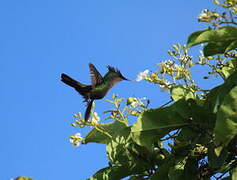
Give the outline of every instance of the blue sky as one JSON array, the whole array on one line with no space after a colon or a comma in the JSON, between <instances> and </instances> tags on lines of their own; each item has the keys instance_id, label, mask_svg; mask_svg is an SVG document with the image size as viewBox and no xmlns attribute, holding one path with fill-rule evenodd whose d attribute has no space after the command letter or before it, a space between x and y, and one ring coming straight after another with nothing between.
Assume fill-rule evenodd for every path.
<instances>
[{"instance_id":1,"label":"blue sky","mask_svg":"<svg viewBox=\"0 0 237 180\"><path fill-rule=\"evenodd\" d=\"M65 1L59 0L34 0L19 0L0 1L0 20L1 24L0 33L0 75L1 79L0 100L1 123L0 138L1 143L0 160L0 180L6 180L21 175L33 177L37 180L56 180L75 179L81 180L87 178L101 168L107 166L107 162L104 145L92 144L75 148L70 145L69 136L79 131L84 135L89 129L80 129L71 127L70 124L73 120L72 114L85 110L85 106L82 102L82 98L72 89L60 82L60 74L64 72L84 83L90 83L88 63L93 63L102 74L107 73L106 65L118 67L127 78L135 79L138 72L148 69L155 70L155 64L168 58L166 51L176 42L185 43L189 34L194 31L204 28L204 24L198 24L196 16L205 8L213 8L211 0L207 1L194 0L190 1L184 0L177 1L137 0L92 1L74 0ZM152 99L151 107L156 107L168 101L168 95L160 92L159 87L145 82L121 82L110 91L106 98L111 98L113 93L126 97L132 96L145 97ZM102 111L112 108L105 101L101 100L97 102L96 111L103 117ZM197 77L200 72L196 71Z\"/></svg>"}]
</instances>

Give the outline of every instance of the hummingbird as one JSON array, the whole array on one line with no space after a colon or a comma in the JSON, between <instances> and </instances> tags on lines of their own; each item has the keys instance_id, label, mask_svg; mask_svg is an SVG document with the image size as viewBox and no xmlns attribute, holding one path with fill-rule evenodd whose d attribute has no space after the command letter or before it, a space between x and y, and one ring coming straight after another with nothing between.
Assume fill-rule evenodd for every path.
<instances>
[{"instance_id":1,"label":"hummingbird","mask_svg":"<svg viewBox=\"0 0 237 180\"><path fill-rule=\"evenodd\" d=\"M89 85L83 84L63 73L61 75L61 81L70 86L74 88L79 94L83 96L84 100L83 102L87 102L87 106L84 118L86 122L89 119L93 102L94 100L98 99L102 99L113 86L119 82L123 80L130 80L123 76L119 70L111 66L107 66L108 70L108 72L102 77L94 65L90 63L89 66L90 73L91 79L91 85Z\"/></svg>"}]
</instances>

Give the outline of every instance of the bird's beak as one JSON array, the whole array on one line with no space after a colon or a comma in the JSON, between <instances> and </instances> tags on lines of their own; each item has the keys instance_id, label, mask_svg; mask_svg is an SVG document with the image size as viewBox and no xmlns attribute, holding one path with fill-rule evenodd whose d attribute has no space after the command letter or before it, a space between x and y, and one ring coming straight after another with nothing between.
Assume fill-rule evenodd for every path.
<instances>
[{"instance_id":1,"label":"bird's beak","mask_svg":"<svg viewBox=\"0 0 237 180\"><path fill-rule=\"evenodd\" d=\"M124 80L131 81L133 80L125 78L124 79Z\"/></svg>"}]
</instances>

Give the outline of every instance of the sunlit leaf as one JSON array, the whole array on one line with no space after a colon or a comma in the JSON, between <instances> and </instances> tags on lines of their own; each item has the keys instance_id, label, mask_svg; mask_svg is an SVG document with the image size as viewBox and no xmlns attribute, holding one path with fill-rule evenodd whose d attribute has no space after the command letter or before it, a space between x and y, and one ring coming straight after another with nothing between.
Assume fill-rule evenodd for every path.
<instances>
[{"instance_id":1,"label":"sunlit leaf","mask_svg":"<svg viewBox=\"0 0 237 180\"><path fill-rule=\"evenodd\" d=\"M130 172L129 169L123 166L114 166L112 167L108 167L101 169L94 174L91 178L87 179L88 180L120 180L125 177L126 177L134 172Z\"/></svg>"},{"instance_id":2,"label":"sunlit leaf","mask_svg":"<svg viewBox=\"0 0 237 180\"><path fill-rule=\"evenodd\" d=\"M112 136L114 132L119 131L127 127L124 123L115 120L115 121L108 123L101 124L98 128L99 129L94 128L89 132L85 138L85 143L94 142L104 144L108 144L111 140Z\"/></svg>"},{"instance_id":3,"label":"sunlit leaf","mask_svg":"<svg viewBox=\"0 0 237 180\"><path fill-rule=\"evenodd\" d=\"M226 79L237 70L237 59L231 59L233 60L229 60L224 66L224 67L221 68L221 73L223 74Z\"/></svg>"},{"instance_id":4,"label":"sunlit leaf","mask_svg":"<svg viewBox=\"0 0 237 180\"><path fill-rule=\"evenodd\" d=\"M187 88L181 85L180 85L173 87L171 90L171 96L174 101L177 101L184 98L185 100L186 98L186 100L190 98L195 99L196 97L196 95L194 91L193 91L189 88Z\"/></svg>"},{"instance_id":5,"label":"sunlit leaf","mask_svg":"<svg viewBox=\"0 0 237 180\"><path fill-rule=\"evenodd\" d=\"M203 43L208 43L204 48L204 54L205 56L209 56L217 54L221 54L237 48L237 28L232 26L223 26L218 29L214 30L215 29L209 29L198 31L195 32L190 35L188 39L188 47L189 47Z\"/></svg>"},{"instance_id":6,"label":"sunlit leaf","mask_svg":"<svg viewBox=\"0 0 237 180\"><path fill-rule=\"evenodd\" d=\"M188 120L191 115L191 113L190 108L188 104L189 103L184 100L180 100L171 105L171 106L159 109L153 109L145 111L143 113L133 125L131 128L132 132L132 137L135 142L140 145L145 146L148 148L151 147L153 143L158 141L160 138L164 136L169 132L176 129L186 126L190 125L190 122Z\"/></svg>"}]
</instances>

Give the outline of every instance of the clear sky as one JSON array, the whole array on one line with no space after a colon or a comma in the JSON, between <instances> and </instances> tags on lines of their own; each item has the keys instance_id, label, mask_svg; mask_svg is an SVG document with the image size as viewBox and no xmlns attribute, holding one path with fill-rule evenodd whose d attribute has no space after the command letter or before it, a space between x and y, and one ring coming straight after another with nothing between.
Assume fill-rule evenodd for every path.
<instances>
[{"instance_id":1,"label":"clear sky","mask_svg":"<svg viewBox=\"0 0 237 180\"><path fill-rule=\"evenodd\" d=\"M0 2L0 75L1 79L0 98L1 125L0 130L0 180L6 180L21 175L33 177L37 180L84 180L101 168L107 166L107 162L104 145L92 144L75 148L69 143L69 136L79 131L84 135L89 129L81 129L70 126L73 121L72 114L85 110L85 106L82 102L82 98L71 88L60 82L60 74L64 72L85 83L90 83L88 67L89 62L93 63L103 75L107 71L106 66L110 65L119 68L126 77L134 79L139 72L147 69L156 70L155 65L159 62L168 58L166 51L176 42L185 43L189 34L194 31L204 28L205 26L197 22L197 16L202 9L214 7L210 0L181 0L177 1L139 0L31 0L9 0ZM156 107L168 101L168 95L160 92L159 87L145 82L121 82L110 91L106 98L111 98L113 93L126 97L132 96L145 97L152 99L151 107ZM96 110L103 118L103 111L111 107L105 101L101 100L97 102Z\"/></svg>"}]
</instances>

